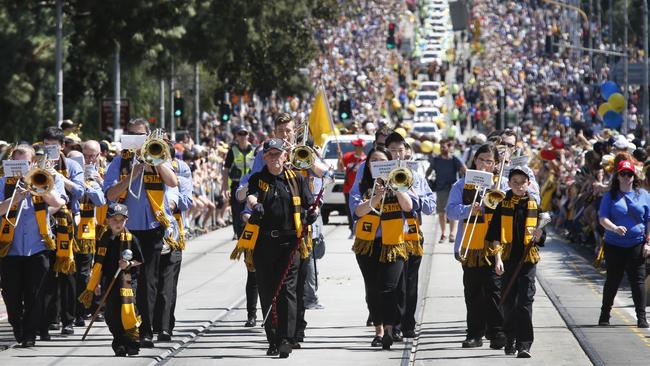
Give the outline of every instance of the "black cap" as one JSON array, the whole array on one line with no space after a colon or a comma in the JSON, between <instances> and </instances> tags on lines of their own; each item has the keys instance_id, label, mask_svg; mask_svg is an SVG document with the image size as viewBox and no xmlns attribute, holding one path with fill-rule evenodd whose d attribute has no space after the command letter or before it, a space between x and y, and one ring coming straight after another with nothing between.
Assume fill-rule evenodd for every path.
<instances>
[{"instance_id":1,"label":"black cap","mask_svg":"<svg viewBox=\"0 0 650 366\"><path fill-rule=\"evenodd\" d=\"M264 142L263 147L263 153L266 153L272 149L276 149L282 151L284 151L284 141L280 139L276 138L274 138Z\"/></svg>"},{"instance_id":2,"label":"black cap","mask_svg":"<svg viewBox=\"0 0 650 366\"><path fill-rule=\"evenodd\" d=\"M107 213L107 217L112 217L118 215L122 215L126 217L128 217L128 208L124 204L116 203L111 203L108 208Z\"/></svg>"},{"instance_id":3,"label":"black cap","mask_svg":"<svg viewBox=\"0 0 650 366\"><path fill-rule=\"evenodd\" d=\"M246 134L249 134L250 132L244 125L240 125L236 127L235 126L234 133L237 134L238 134L242 132L246 132Z\"/></svg>"}]
</instances>

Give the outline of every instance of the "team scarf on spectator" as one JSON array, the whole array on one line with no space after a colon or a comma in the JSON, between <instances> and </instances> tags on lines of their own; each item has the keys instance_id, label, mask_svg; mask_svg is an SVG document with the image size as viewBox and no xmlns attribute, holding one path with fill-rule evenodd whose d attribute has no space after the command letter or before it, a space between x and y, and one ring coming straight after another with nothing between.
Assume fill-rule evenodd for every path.
<instances>
[{"instance_id":1,"label":"team scarf on spectator","mask_svg":"<svg viewBox=\"0 0 650 366\"><path fill-rule=\"evenodd\" d=\"M464 266L469 267L480 267L492 264L488 257L490 253L489 247L484 240L494 211L484 206L483 211L476 220L476 224L474 225L475 215L471 215L463 221L464 225L463 228L467 225L467 233L463 241L460 246L460 252L464 254L466 246L470 245L466 257L464 261ZM463 190L462 197L463 205L471 205L476 191L476 186L471 184L465 184ZM473 235L470 243L469 236L473 229ZM481 201L481 193L477 197L477 202ZM472 226L477 226L474 229Z\"/></svg>"},{"instance_id":2,"label":"team scarf on spectator","mask_svg":"<svg viewBox=\"0 0 650 366\"><path fill-rule=\"evenodd\" d=\"M88 196L89 195L85 195L80 204L80 221L77 230L76 246L75 251L76 253L85 254L91 254L95 252L96 232L95 207ZM92 183L88 180L85 185L90 188Z\"/></svg>"},{"instance_id":3,"label":"team scarf on spectator","mask_svg":"<svg viewBox=\"0 0 650 366\"><path fill-rule=\"evenodd\" d=\"M407 259L408 254L404 224L403 212L395 195L388 192L382 207L382 213L381 218L373 211L361 217L357 222L355 235L356 237L352 249L355 254L372 256L374 242L377 230L381 224L382 233L381 238L382 243L379 261L383 263L396 261L398 258Z\"/></svg>"},{"instance_id":4,"label":"team scarf on spectator","mask_svg":"<svg viewBox=\"0 0 650 366\"><path fill-rule=\"evenodd\" d=\"M186 245L183 219L181 211L177 206L174 211L173 215L178 225L179 231L178 249L184 250ZM178 163L176 159L172 159L172 166L178 177L180 172Z\"/></svg>"},{"instance_id":5,"label":"team scarf on spectator","mask_svg":"<svg viewBox=\"0 0 650 366\"><path fill-rule=\"evenodd\" d=\"M71 211L65 206L53 215L56 221L56 258L53 270L58 273L69 274L76 272L73 249L75 245L74 230L73 224L74 220Z\"/></svg>"},{"instance_id":6,"label":"team scarf on spectator","mask_svg":"<svg viewBox=\"0 0 650 366\"><path fill-rule=\"evenodd\" d=\"M416 214L414 210L408 212L404 212L404 216L407 222L408 230L405 234L404 238L406 242L407 248L409 255L419 256L423 256L422 236Z\"/></svg>"},{"instance_id":7,"label":"team scarf on spectator","mask_svg":"<svg viewBox=\"0 0 650 366\"><path fill-rule=\"evenodd\" d=\"M136 313L134 301L134 292L131 283L131 274L127 271L120 271L119 278L121 304L121 317L122 325L127 337L133 341L137 341L139 338L138 328L141 322L140 318ZM95 256L95 260L87 286L78 299L86 308L90 308L94 295L94 291L101 279L103 270L103 262L108 249L106 245L113 242L109 237L103 237L111 235L110 229L104 233L104 236L100 239ZM122 251L126 249L131 249L132 245L132 235L126 228L119 234L120 240L120 246L119 250L121 255ZM107 280L112 280L109 276Z\"/></svg>"},{"instance_id":8,"label":"team scarf on spectator","mask_svg":"<svg viewBox=\"0 0 650 366\"><path fill-rule=\"evenodd\" d=\"M157 221L162 225L164 229L168 229L171 224L164 212L164 183L154 168L154 172L143 172L143 187L145 191L152 210ZM120 168L120 180L127 179L132 168L132 161L134 154L128 150L123 150L121 155ZM166 235L163 240L174 250L179 249L179 243L170 236ZM128 193L128 189L122 193L118 199L118 203L123 203L126 198Z\"/></svg>"},{"instance_id":9,"label":"team scarf on spectator","mask_svg":"<svg viewBox=\"0 0 650 366\"><path fill-rule=\"evenodd\" d=\"M34 211L38 226L40 235L44 242L46 248L51 250L57 247L49 232L49 223L47 217L47 206L40 196L31 195ZM0 226L0 258L4 257L9 253L13 240L15 228L7 219L14 223L17 215L18 208L18 204L14 204L9 210L6 217L3 217ZM5 197L11 197L15 189L17 182L17 178L8 177L5 182Z\"/></svg>"},{"instance_id":10,"label":"team scarf on spectator","mask_svg":"<svg viewBox=\"0 0 650 366\"><path fill-rule=\"evenodd\" d=\"M503 261L509 260L513 242L513 233L515 229L513 219L516 206L520 204L527 204L526 215L524 225L524 246L533 245L525 259L526 263L538 263L540 256L537 248L532 242L533 236L533 232L537 226L538 216L538 207L535 199L530 199L528 195L519 197L513 194L510 190L504 200L500 203L501 209L501 229L500 227L501 237L500 246L496 249L501 251Z\"/></svg>"}]
</instances>

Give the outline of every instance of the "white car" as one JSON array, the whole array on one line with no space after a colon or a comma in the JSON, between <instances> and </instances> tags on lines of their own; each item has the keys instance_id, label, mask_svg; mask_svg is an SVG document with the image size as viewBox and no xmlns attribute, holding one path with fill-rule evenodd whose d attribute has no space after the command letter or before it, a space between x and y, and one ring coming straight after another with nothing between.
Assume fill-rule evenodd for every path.
<instances>
[{"instance_id":1,"label":"white car","mask_svg":"<svg viewBox=\"0 0 650 366\"><path fill-rule=\"evenodd\" d=\"M416 96L414 100L414 103L416 107L428 107L433 106L434 102L438 99L439 99L439 93L436 91L419 91Z\"/></svg>"},{"instance_id":2,"label":"white car","mask_svg":"<svg viewBox=\"0 0 650 366\"><path fill-rule=\"evenodd\" d=\"M328 137L323 146L322 156L326 163L335 168L334 174L335 180L334 184L330 184L326 187L324 196L325 198L324 203L321 209L321 214L324 224L328 224L330 213L336 211L340 215L346 215L345 200L343 189L345 178L345 170L338 170L338 154L337 139L340 146L342 156L347 152L353 151L354 147L351 142L360 138L365 142L365 149L366 153L372 148L374 140L374 136L370 135L340 135L336 138L333 136Z\"/></svg>"},{"instance_id":3,"label":"white car","mask_svg":"<svg viewBox=\"0 0 650 366\"><path fill-rule=\"evenodd\" d=\"M436 123L430 122L417 122L413 124L413 132L416 132L422 134L431 134L439 130L438 126Z\"/></svg>"},{"instance_id":4,"label":"white car","mask_svg":"<svg viewBox=\"0 0 650 366\"><path fill-rule=\"evenodd\" d=\"M420 107L422 108L417 108L413 118L414 123L432 122L437 118L441 116L439 109L434 107Z\"/></svg>"},{"instance_id":5,"label":"white car","mask_svg":"<svg viewBox=\"0 0 650 366\"><path fill-rule=\"evenodd\" d=\"M424 81L419 84L418 88L418 92L434 91L438 91L438 89L442 86L442 82L434 81Z\"/></svg>"}]
</instances>

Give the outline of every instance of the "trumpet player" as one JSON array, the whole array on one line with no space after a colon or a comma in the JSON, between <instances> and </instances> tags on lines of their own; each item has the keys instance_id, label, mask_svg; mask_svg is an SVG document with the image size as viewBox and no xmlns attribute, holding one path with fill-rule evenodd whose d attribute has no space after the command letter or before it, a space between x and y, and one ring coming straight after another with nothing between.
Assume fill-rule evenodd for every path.
<instances>
[{"instance_id":1,"label":"trumpet player","mask_svg":"<svg viewBox=\"0 0 650 366\"><path fill-rule=\"evenodd\" d=\"M463 270L463 280L465 301L467 310L467 333L466 340L461 343L463 348L481 347L483 343L482 339L484 335L490 340L490 348L499 349L504 347L506 341L502 326L503 318L499 305L501 288L501 281L493 266L494 258L489 256L484 240L492 214L492 210L481 205L482 196L474 185L465 184L465 178L460 178L452 187L446 209L447 216L453 220L463 220L463 225L459 225L454 248L454 254L456 259L461 262ZM474 155L470 168L476 170L499 173L499 152L494 144L489 143L480 146ZM461 249L464 251L469 246L467 254L461 257ZM463 238L463 230L467 230L468 237ZM475 228L471 227L475 219Z\"/></svg>"},{"instance_id":2,"label":"trumpet player","mask_svg":"<svg viewBox=\"0 0 650 366\"><path fill-rule=\"evenodd\" d=\"M138 275L138 284L136 299L142 320L139 334L142 348L153 348L153 317L157 293L160 263L163 240L168 240L169 235L168 231L174 219L172 212L179 202L178 179L169 161L153 166L139 160L146 157L132 151L123 150L120 156L116 156L108 167L103 187L108 201L121 203L127 206L130 216L126 226L133 235L138 238L143 253L144 263ZM127 125L127 133L133 135L150 135L148 122L144 119L139 118L130 121ZM154 141L155 144L163 145L159 153L167 155L167 144L163 141Z\"/></svg>"},{"instance_id":3,"label":"trumpet player","mask_svg":"<svg viewBox=\"0 0 650 366\"><path fill-rule=\"evenodd\" d=\"M84 171L78 162L65 156L63 150L65 136L62 129L57 127L47 127L42 136L44 146L57 146L58 157L47 157L54 160L54 168L50 172L63 181L66 193L69 199L66 205L54 215L56 222L56 252L52 259L52 270L48 280L49 284L47 288L46 301L48 320L48 324L43 324L42 337L49 338L49 330L57 330L61 322L61 334L66 335L74 334L74 324L77 304L76 293L77 288L75 278L76 266L74 253L75 249L75 223L79 222L80 200L85 192Z\"/></svg>"},{"instance_id":4,"label":"trumpet player","mask_svg":"<svg viewBox=\"0 0 650 366\"><path fill-rule=\"evenodd\" d=\"M2 220L0 231L0 257L3 257L0 276L3 297L15 339L23 347L31 347L35 345L36 334L40 331L41 325L44 320L44 294L47 275L50 269L50 257L55 245L49 223L49 217L63 207L67 200L62 180L56 176L50 176L51 181L41 186L43 193L26 190L25 180L9 177L0 178L0 213ZM30 145L18 145L11 154L11 160L35 161L35 150ZM33 167L31 172L44 176L50 174L42 170L37 172L37 167Z\"/></svg>"}]
</instances>

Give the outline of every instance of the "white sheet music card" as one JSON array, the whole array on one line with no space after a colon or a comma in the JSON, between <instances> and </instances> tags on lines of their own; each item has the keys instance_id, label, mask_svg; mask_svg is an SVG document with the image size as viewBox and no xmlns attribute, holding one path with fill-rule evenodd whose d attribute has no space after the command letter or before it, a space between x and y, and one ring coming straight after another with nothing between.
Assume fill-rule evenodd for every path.
<instances>
[{"instance_id":1,"label":"white sheet music card","mask_svg":"<svg viewBox=\"0 0 650 366\"><path fill-rule=\"evenodd\" d=\"M512 157L509 165L503 168L503 176L506 177L508 176L511 169L516 166L523 167L528 166L529 158L527 155L521 155L523 156Z\"/></svg>"},{"instance_id":2,"label":"white sheet music card","mask_svg":"<svg viewBox=\"0 0 650 366\"><path fill-rule=\"evenodd\" d=\"M491 188L493 185L493 175L492 173L476 170L467 170L465 177L465 184L472 184L482 188Z\"/></svg>"},{"instance_id":3,"label":"white sheet music card","mask_svg":"<svg viewBox=\"0 0 650 366\"><path fill-rule=\"evenodd\" d=\"M61 153L60 146L58 145L44 145L43 147L45 151L48 160L57 161L58 161Z\"/></svg>"},{"instance_id":4,"label":"white sheet music card","mask_svg":"<svg viewBox=\"0 0 650 366\"><path fill-rule=\"evenodd\" d=\"M147 137L146 135L122 135L121 137L121 141L122 149L129 150L131 150L140 149L144 143Z\"/></svg>"},{"instance_id":5,"label":"white sheet music card","mask_svg":"<svg viewBox=\"0 0 650 366\"><path fill-rule=\"evenodd\" d=\"M21 177L26 175L29 170L29 162L25 160L4 160L2 161L4 172L4 177Z\"/></svg>"},{"instance_id":6,"label":"white sheet music card","mask_svg":"<svg viewBox=\"0 0 650 366\"><path fill-rule=\"evenodd\" d=\"M371 162L371 171L373 179L380 178L387 179L390 172L394 169L398 167L398 161L394 160L390 160L386 161L379 161Z\"/></svg>"},{"instance_id":7,"label":"white sheet music card","mask_svg":"<svg viewBox=\"0 0 650 366\"><path fill-rule=\"evenodd\" d=\"M412 171L414 173L422 174L422 166L420 161L403 161L402 163L403 164L402 166L406 167Z\"/></svg>"}]
</instances>

